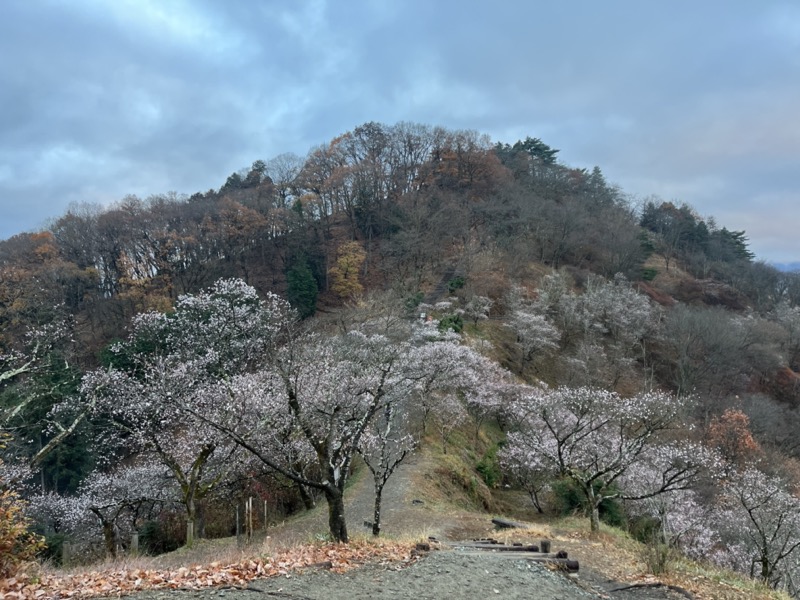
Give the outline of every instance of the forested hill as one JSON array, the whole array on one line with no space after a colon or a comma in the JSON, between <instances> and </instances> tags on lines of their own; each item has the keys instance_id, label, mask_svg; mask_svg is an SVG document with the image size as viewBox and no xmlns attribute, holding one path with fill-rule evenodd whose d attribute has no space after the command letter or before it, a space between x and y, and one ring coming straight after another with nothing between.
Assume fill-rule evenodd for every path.
<instances>
[{"instance_id":1,"label":"forested hill","mask_svg":"<svg viewBox=\"0 0 800 600\"><path fill-rule=\"evenodd\" d=\"M800 296L797 274L784 274L752 258L744 231L732 231L701 219L690 206L655 200L634 207L619 188L608 184L599 168L588 171L559 164L556 150L531 137L512 145L495 143L476 133L403 123L392 126L367 123L311 151L305 159L287 153L231 175L220 189L181 198L171 194L141 199L131 196L107 208L91 205L74 206L46 230L0 242L0 349L17 349L28 329L72 314L83 366L91 364L108 341L121 336L133 315L147 309L168 309L179 295L198 291L220 278L240 277L260 290L285 294L304 316L341 305L364 286L367 291L391 290L405 299L428 293L445 273L457 273L469 283L470 292L496 299L495 314L501 309L503 296L514 283L533 288L544 269L567 269L579 284L590 272L609 278L621 272L632 281L652 281L658 274L685 273L685 277L663 292L686 303L722 303L741 311L750 308L764 314L784 300L796 305ZM336 284L337 260L346 271L348 259L358 262L357 282ZM690 288L709 286L726 292L712 298Z\"/></svg>"},{"instance_id":2,"label":"forested hill","mask_svg":"<svg viewBox=\"0 0 800 600\"><path fill-rule=\"evenodd\" d=\"M558 162L558 151L535 137L504 145L476 133L405 123L389 126L369 122L310 151L304 159L287 153L232 174L220 188L186 198L169 194L143 199L129 196L111 207L75 206L44 231L19 235L0 243L0 427L14 436L5 455L27 466L15 476L36 489L42 530L51 534L74 516L74 531L88 531L92 509L107 536L144 518L131 507L164 515L181 503L194 524L196 503L221 506L254 485L287 511L323 493L336 515L351 460L370 428L394 417L388 406L404 406L408 436L419 439L437 422L444 444L452 427L465 426L476 438L488 419L512 427L511 407L533 400L552 413L584 400L604 409L625 436L666 408L674 411L652 430L720 452L733 473L757 458L771 469L746 471L752 481L778 486L794 508L800 445L800 272L782 272L754 259L744 231L732 231L698 215L690 205L652 199L638 205L605 179L600 168L578 170ZM305 377L324 391L348 384L354 403L329 409L330 424L371 397L368 409L352 418L339 446L314 431L321 423L305 421L294 389L288 406L276 404L281 388ZM53 498L98 498L144 467L137 480L169 472L182 489L167 497L125 500L113 517L89 505L61 513ZM623 470L581 484L594 518L604 497L622 499L622 486L636 487ZM744 571L746 541L732 538L746 529L715 530L717 547L733 549L718 561ZM800 571L785 555L769 569L764 580ZM704 486L692 510L724 502ZM680 414L690 423L680 434L660 432ZM533 474L533 499L545 473L554 477L552 465ZM251 482L258 469L267 469L270 485ZM347 539L343 524L330 522L334 539ZM525 485L524 476L512 469L502 476ZM337 395L327 391L307 400L320 403ZM222 411L213 427L207 423L211 407ZM791 537L800 549L800 516ZM285 415L265 429L266 415ZM508 437L527 431L521 421Z\"/></svg>"}]
</instances>

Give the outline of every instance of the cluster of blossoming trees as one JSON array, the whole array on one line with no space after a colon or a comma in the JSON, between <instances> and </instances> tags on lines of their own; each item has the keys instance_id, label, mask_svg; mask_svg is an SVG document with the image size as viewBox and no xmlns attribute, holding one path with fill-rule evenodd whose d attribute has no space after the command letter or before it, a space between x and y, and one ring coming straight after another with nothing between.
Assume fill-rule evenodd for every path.
<instances>
[{"instance_id":1,"label":"cluster of blossoming trees","mask_svg":"<svg viewBox=\"0 0 800 600\"><path fill-rule=\"evenodd\" d=\"M95 443L102 447L103 465L83 485L75 498L40 497L33 502L39 513L46 513L64 529L75 529L82 519L94 517L102 528L106 546L112 553L119 543L119 533L145 511L166 501L166 489L185 507L188 524L197 519L197 503L232 476L266 469L324 497L328 504L330 536L337 541L348 541L343 495L354 457L360 452L374 476L376 495L374 530L379 532L381 491L394 470L416 443L410 423L422 412L445 429L453 423L452 406L472 397L487 382L497 380L500 371L493 363L434 328L383 335L356 330L331 335L303 330L287 303L273 294L264 299L240 280L221 280L206 292L181 297L172 313L145 312L135 319L128 339L111 347L111 365L85 374L78 403L95 419L109 423ZM132 465L123 469L113 468L122 456Z\"/></svg>"},{"instance_id":2,"label":"cluster of blossoming trees","mask_svg":"<svg viewBox=\"0 0 800 600\"><path fill-rule=\"evenodd\" d=\"M737 438L723 422L717 429L719 444L700 444L686 427L687 417L696 407L690 397L650 391L626 397L593 384L562 387L528 384L463 343L459 336L409 322L361 323L345 333L312 331L298 322L288 304L274 294L263 298L241 280L220 280L205 292L180 297L171 313L148 312L135 318L129 338L112 346L109 366L86 373L71 411L107 425L94 442L103 461L72 498L45 494L32 499L32 512L40 522L56 524L63 531L94 531L111 554L136 523L177 502L185 509L190 544L198 503L234 477L268 471L294 484L305 494L325 497L331 538L344 542L349 538L344 510L345 486L357 453L363 457L375 485L373 533L379 534L382 490L397 467L414 449L424 428L434 425L445 445L449 431L471 417L476 424L495 417L508 435L500 457L507 476L525 488L540 511L550 482L566 478L582 493L593 531L599 527L600 507L607 500L625 502L629 514L654 518L662 540L693 556L706 557L761 578L766 583L792 588L800 557L800 501L781 477L757 469L755 452L736 453ZM516 333L523 364L563 344L569 335L589 354L602 351L605 371L615 380L641 348L655 309L622 281L591 280L583 296L570 295L557 277L546 280L535 302L511 300L509 323Z\"/></svg>"}]
</instances>

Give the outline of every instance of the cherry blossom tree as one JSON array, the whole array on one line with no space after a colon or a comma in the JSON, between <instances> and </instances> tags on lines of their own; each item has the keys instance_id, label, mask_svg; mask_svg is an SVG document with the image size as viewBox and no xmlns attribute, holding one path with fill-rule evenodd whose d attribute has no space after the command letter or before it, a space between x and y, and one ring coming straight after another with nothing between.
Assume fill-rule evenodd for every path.
<instances>
[{"instance_id":1,"label":"cherry blossom tree","mask_svg":"<svg viewBox=\"0 0 800 600\"><path fill-rule=\"evenodd\" d=\"M646 517L655 525L648 546L655 553L648 558L657 560L669 555L670 550L676 548L691 558L701 559L707 556L721 541L715 526L714 507L707 499L704 503L696 491L689 487L707 483L716 484L725 472L725 461L718 453L700 444L688 441L673 441L650 446L639 461L630 467L620 479L620 483L628 514L634 517ZM651 564L655 568L663 568L663 564L656 562Z\"/></svg>"},{"instance_id":2,"label":"cherry blossom tree","mask_svg":"<svg viewBox=\"0 0 800 600\"><path fill-rule=\"evenodd\" d=\"M746 572L773 587L779 587L784 582L790 568L800 552L800 499L790 492L785 482L778 478L768 475L751 466L727 482L722 495L722 508L719 512L717 525L726 546L739 549L737 553L718 552L717 560L727 562L736 569Z\"/></svg>"},{"instance_id":3,"label":"cherry blossom tree","mask_svg":"<svg viewBox=\"0 0 800 600\"><path fill-rule=\"evenodd\" d=\"M120 549L126 546L138 522L162 510L164 506L177 501L178 493L167 469L155 462L144 462L139 464L125 467L109 472L96 471L86 478L74 496L63 496L55 493L39 494L30 499L29 513L43 527L69 536L79 554L90 556L94 555L98 547L103 547L107 556L116 557Z\"/></svg>"},{"instance_id":4,"label":"cherry blossom tree","mask_svg":"<svg viewBox=\"0 0 800 600\"><path fill-rule=\"evenodd\" d=\"M352 461L369 426L399 400L422 392L454 398L460 409L465 390L482 386L480 375L468 368L476 363L475 354L447 333L401 340L355 331L336 336L299 332L294 314L286 303L273 295L262 301L252 288L237 280L219 281L210 290L194 296L181 296L172 314L148 313L136 317L130 339L112 347L111 368L86 375L84 396L92 401L124 431L130 447L151 452L180 482L190 524L194 502L214 485L223 469L233 444L245 450L263 464L301 486L321 491L328 503L330 536L337 541L347 541L343 496ZM441 420L448 428L457 420L449 417Z\"/></svg>"},{"instance_id":5,"label":"cherry blossom tree","mask_svg":"<svg viewBox=\"0 0 800 600\"><path fill-rule=\"evenodd\" d=\"M479 321L488 319L490 310L493 304L493 301L487 297L478 295L473 295L466 303L464 307L464 313L476 326Z\"/></svg>"},{"instance_id":6,"label":"cherry blossom tree","mask_svg":"<svg viewBox=\"0 0 800 600\"><path fill-rule=\"evenodd\" d=\"M112 457L121 451L150 457L167 469L178 486L180 501L185 508L187 521L187 546L193 545L198 504L238 466L237 446L229 441L227 437L200 420L191 417L185 408L194 404L208 382L197 373L209 366L203 360L192 363L174 363L163 358L149 362L147 373L140 379L121 371L94 371L84 377L84 396L92 400L94 414L109 418L114 427L99 441Z\"/></svg>"},{"instance_id":7,"label":"cherry blossom tree","mask_svg":"<svg viewBox=\"0 0 800 600\"><path fill-rule=\"evenodd\" d=\"M439 434L442 446L442 452L447 455L447 442L449 434L467 421L468 415L463 402L456 394L450 393L443 393L434 396L432 414L434 424Z\"/></svg>"},{"instance_id":8,"label":"cherry blossom tree","mask_svg":"<svg viewBox=\"0 0 800 600\"><path fill-rule=\"evenodd\" d=\"M646 459L651 460L658 434L678 426L684 403L678 398L659 392L642 393L631 398L624 398L613 392L590 388L569 388L521 387L518 399L510 406L509 416L516 429L508 435L507 449L503 453L504 461L513 461L531 471L543 471L570 478L584 494L589 509L592 532L599 530L599 506L605 499L633 497L643 498L687 486L701 467L680 453L668 454L658 458L661 462L660 478L648 489L626 493L619 485L627 472Z\"/></svg>"},{"instance_id":9,"label":"cherry blossom tree","mask_svg":"<svg viewBox=\"0 0 800 600\"><path fill-rule=\"evenodd\" d=\"M128 452L149 453L169 470L179 485L187 516L187 545L192 546L198 504L237 466L237 445L226 435L194 415L210 390L214 390L224 398L228 395L215 384L239 373L247 372L259 363L285 327L291 326L292 314L287 304L274 295L262 301L253 288L238 280L220 280L205 292L180 297L172 314L152 312L136 316L129 339L111 347L110 369L99 369L85 375L81 394L92 407L95 415L108 417L117 428L106 440L108 449L123 444Z\"/></svg>"},{"instance_id":10,"label":"cherry blossom tree","mask_svg":"<svg viewBox=\"0 0 800 600\"><path fill-rule=\"evenodd\" d=\"M207 396L208 406L192 414L211 424L250 452L264 464L295 482L322 491L328 504L330 533L333 539L345 542L348 538L344 513L344 489L357 448L370 421L387 403L405 382L402 366L406 346L394 344L382 336L366 336L357 331L343 336L329 337L311 334L292 340L279 350L273 362L256 374L233 378L227 383L228 395L226 399L217 394ZM312 477L305 466L310 458L315 463Z\"/></svg>"},{"instance_id":11,"label":"cherry blossom tree","mask_svg":"<svg viewBox=\"0 0 800 600\"><path fill-rule=\"evenodd\" d=\"M405 341L392 340L382 335L353 331L342 335L307 334L289 339L259 371L226 380L227 398L217 393L207 393L204 405L192 413L227 435L265 465L297 483L321 491L328 505L330 536L337 541L348 541L344 511L344 491L354 457L371 427L382 427L381 418L389 411L405 411L405 399L418 398L421 394L448 397L481 384L479 375L470 371L468 358L476 354L446 335L433 341L417 338Z\"/></svg>"},{"instance_id":12,"label":"cherry blossom tree","mask_svg":"<svg viewBox=\"0 0 800 600\"><path fill-rule=\"evenodd\" d=\"M535 508L540 514L544 513L541 495L549 488L552 477L551 471L542 467L538 461L532 461L529 451L522 445L505 445L498 454L499 464L509 477L512 482L518 485L528 493Z\"/></svg>"},{"instance_id":13,"label":"cherry blossom tree","mask_svg":"<svg viewBox=\"0 0 800 600\"><path fill-rule=\"evenodd\" d=\"M551 352L558 348L558 342L560 338L560 333L557 328L547 321L545 316L533 313L529 310L522 308L513 311L507 325L516 332L518 342L521 352L521 363L531 362L536 355Z\"/></svg>"},{"instance_id":14,"label":"cherry blossom tree","mask_svg":"<svg viewBox=\"0 0 800 600\"><path fill-rule=\"evenodd\" d=\"M76 411L58 410L64 397L74 393L79 377L78 371L71 365L73 341L72 336L72 321L68 318L57 318L27 332L21 350L0 351L0 392L6 387L16 384L16 388L5 398L12 400L8 405L0 405L0 428L14 432L17 439L14 450L19 450L25 439L36 439L37 446L23 451L31 468L36 469L84 423L87 412L85 407ZM57 313L62 308L58 306L53 308Z\"/></svg>"},{"instance_id":15,"label":"cherry blossom tree","mask_svg":"<svg viewBox=\"0 0 800 600\"><path fill-rule=\"evenodd\" d=\"M386 404L381 412L377 414L363 435L357 449L373 476L374 492L374 502L372 526L372 534L377 537L380 533L382 497L383 489L397 468L413 451L417 445L417 440L409 432L408 413L406 407L399 402L392 402Z\"/></svg>"}]
</instances>

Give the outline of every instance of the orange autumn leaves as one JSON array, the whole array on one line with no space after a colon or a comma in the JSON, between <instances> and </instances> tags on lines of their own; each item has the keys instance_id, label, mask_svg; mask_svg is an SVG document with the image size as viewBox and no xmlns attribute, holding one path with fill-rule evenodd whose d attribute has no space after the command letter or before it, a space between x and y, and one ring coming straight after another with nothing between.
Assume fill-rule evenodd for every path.
<instances>
[{"instance_id":1,"label":"orange autumn leaves","mask_svg":"<svg viewBox=\"0 0 800 600\"><path fill-rule=\"evenodd\" d=\"M182 567L176 570L167 571L133 568L101 571L69 575L45 575L38 578L23 574L0 582L0 594L3 598L24 600L56 597L63 598L83 598L117 596L147 589L204 589L219 586L244 587L254 579L283 575L306 568L325 568L341 573L366 563L389 564L406 564L412 561L411 550L414 544L356 542L347 545L337 544L313 545L297 547L268 558L255 558L228 565L217 563L201 566Z\"/></svg>"},{"instance_id":2,"label":"orange autumn leaves","mask_svg":"<svg viewBox=\"0 0 800 600\"><path fill-rule=\"evenodd\" d=\"M741 466L759 457L762 453L762 449L751 433L749 426L749 419L741 410L733 409L728 409L719 416L712 419L708 429L708 442L710 446L719 450L723 457L733 465Z\"/></svg>"}]
</instances>

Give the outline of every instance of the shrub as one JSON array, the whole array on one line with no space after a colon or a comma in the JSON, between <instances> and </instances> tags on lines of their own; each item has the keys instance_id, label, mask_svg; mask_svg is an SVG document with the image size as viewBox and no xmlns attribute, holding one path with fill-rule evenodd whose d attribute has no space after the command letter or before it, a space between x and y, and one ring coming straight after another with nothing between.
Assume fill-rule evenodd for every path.
<instances>
[{"instance_id":1,"label":"shrub","mask_svg":"<svg viewBox=\"0 0 800 600\"><path fill-rule=\"evenodd\" d=\"M10 490L0 491L0 578L7 578L12 577L23 563L34 559L39 552L44 549L44 541L42 537L29 530L30 522L24 513L25 504L16 493Z\"/></svg>"},{"instance_id":2,"label":"shrub","mask_svg":"<svg viewBox=\"0 0 800 600\"><path fill-rule=\"evenodd\" d=\"M406 309L412 314L416 311L417 307L421 304L424 298L423 292L417 291L409 296L404 300Z\"/></svg>"},{"instance_id":3,"label":"shrub","mask_svg":"<svg viewBox=\"0 0 800 600\"><path fill-rule=\"evenodd\" d=\"M139 530L140 549L144 552L151 555L157 555L173 551L180 547L181 541L175 537L172 532L168 531L169 527L165 527L165 523L157 520L151 520L144 523Z\"/></svg>"},{"instance_id":4,"label":"shrub","mask_svg":"<svg viewBox=\"0 0 800 600\"><path fill-rule=\"evenodd\" d=\"M440 320L438 327L439 330L444 332L450 329L457 333L461 333L464 325L463 320L460 314L452 314L444 317Z\"/></svg>"},{"instance_id":5,"label":"shrub","mask_svg":"<svg viewBox=\"0 0 800 600\"><path fill-rule=\"evenodd\" d=\"M64 543L68 541L68 535L61 533L49 533L44 535L44 539L45 547L39 555L40 560L49 561L58 566L62 566L63 551Z\"/></svg>"},{"instance_id":6,"label":"shrub","mask_svg":"<svg viewBox=\"0 0 800 600\"><path fill-rule=\"evenodd\" d=\"M641 269L641 279L645 281L652 281L658 274L658 269L647 267Z\"/></svg>"},{"instance_id":7,"label":"shrub","mask_svg":"<svg viewBox=\"0 0 800 600\"><path fill-rule=\"evenodd\" d=\"M554 501L554 507L557 513L564 516L576 513L589 514L590 508L583 492L573 480L565 478L554 482L552 486ZM599 515L601 521L611 526L620 527L625 524L625 516L622 504L614 499L606 499L599 505Z\"/></svg>"},{"instance_id":8,"label":"shrub","mask_svg":"<svg viewBox=\"0 0 800 600\"><path fill-rule=\"evenodd\" d=\"M488 449L476 466L476 470L480 473L484 481L489 488L494 488L502 481L503 475L497 456L497 454L501 446L500 444L495 444Z\"/></svg>"},{"instance_id":9,"label":"shrub","mask_svg":"<svg viewBox=\"0 0 800 600\"><path fill-rule=\"evenodd\" d=\"M453 278L448 282L448 289L451 294L456 290L463 288L466 282L465 278L462 276L457 276Z\"/></svg>"}]
</instances>

